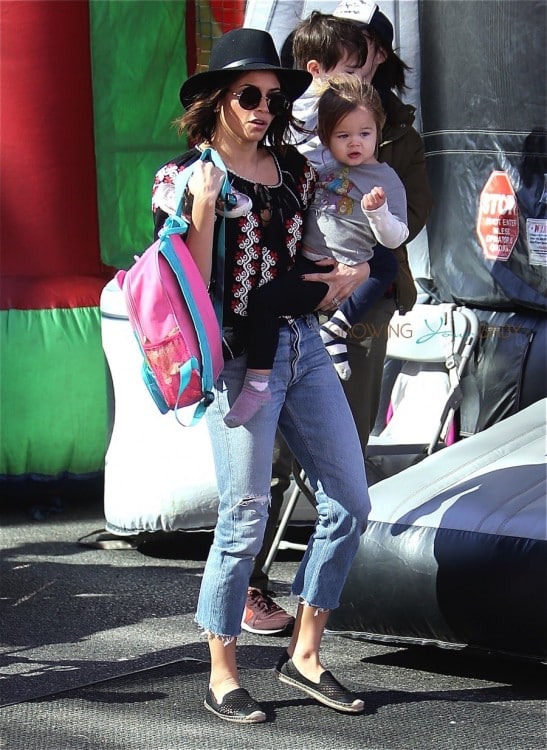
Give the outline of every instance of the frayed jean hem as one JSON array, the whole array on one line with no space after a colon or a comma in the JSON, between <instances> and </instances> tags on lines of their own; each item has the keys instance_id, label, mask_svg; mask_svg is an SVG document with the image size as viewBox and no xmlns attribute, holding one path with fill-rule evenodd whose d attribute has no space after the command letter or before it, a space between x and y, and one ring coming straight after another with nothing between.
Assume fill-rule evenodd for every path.
<instances>
[{"instance_id":1,"label":"frayed jean hem","mask_svg":"<svg viewBox=\"0 0 547 750\"><path fill-rule=\"evenodd\" d=\"M307 601L300 595L292 594L291 597L293 599L299 604L301 604L306 607L312 608L316 610L314 617L321 613L330 612L332 608L328 607L321 607Z\"/></svg>"},{"instance_id":2,"label":"frayed jean hem","mask_svg":"<svg viewBox=\"0 0 547 750\"><path fill-rule=\"evenodd\" d=\"M202 636L204 636L208 641L215 639L220 640L225 647L229 645L236 640L240 636L215 634L205 628L197 623L197 620L194 620L198 626Z\"/></svg>"}]
</instances>

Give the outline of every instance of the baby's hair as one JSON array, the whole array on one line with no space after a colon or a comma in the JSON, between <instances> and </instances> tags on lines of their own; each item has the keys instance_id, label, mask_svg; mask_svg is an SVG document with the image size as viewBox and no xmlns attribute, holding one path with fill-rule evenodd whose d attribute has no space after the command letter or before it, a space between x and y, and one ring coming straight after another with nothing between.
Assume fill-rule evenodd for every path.
<instances>
[{"instance_id":1,"label":"baby's hair","mask_svg":"<svg viewBox=\"0 0 547 750\"><path fill-rule=\"evenodd\" d=\"M381 100L379 95L373 86L355 76L345 75L329 79L321 88L318 104L318 128L317 132L321 142L324 146L328 147L331 136L340 120L359 107L365 107L373 116L377 131L377 145L380 139L381 131L386 119Z\"/></svg>"}]
</instances>

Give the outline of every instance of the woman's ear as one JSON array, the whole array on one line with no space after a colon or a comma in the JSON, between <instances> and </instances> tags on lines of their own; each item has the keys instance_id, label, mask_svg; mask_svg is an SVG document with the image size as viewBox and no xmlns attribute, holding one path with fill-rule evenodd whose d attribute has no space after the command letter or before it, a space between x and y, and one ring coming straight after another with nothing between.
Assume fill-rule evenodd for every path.
<instances>
[{"instance_id":1,"label":"woman's ear","mask_svg":"<svg viewBox=\"0 0 547 750\"><path fill-rule=\"evenodd\" d=\"M379 66L387 60L388 54L386 50L382 47L378 46L375 52L374 62Z\"/></svg>"}]
</instances>

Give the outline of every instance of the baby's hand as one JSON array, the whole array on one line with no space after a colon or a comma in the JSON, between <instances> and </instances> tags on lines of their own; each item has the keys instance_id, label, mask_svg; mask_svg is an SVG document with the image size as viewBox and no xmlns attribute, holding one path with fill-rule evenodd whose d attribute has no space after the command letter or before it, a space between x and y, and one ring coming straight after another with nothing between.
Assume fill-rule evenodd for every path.
<instances>
[{"instance_id":1,"label":"baby's hand","mask_svg":"<svg viewBox=\"0 0 547 750\"><path fill-rule=\"evenodd\" d=\"M382 206L386 202L385 193L382 187L377 186L372 188L372 190L368 193L363 195L361 202L362 210L373 210L377 209Z\"/></svg>"}]
</instances>

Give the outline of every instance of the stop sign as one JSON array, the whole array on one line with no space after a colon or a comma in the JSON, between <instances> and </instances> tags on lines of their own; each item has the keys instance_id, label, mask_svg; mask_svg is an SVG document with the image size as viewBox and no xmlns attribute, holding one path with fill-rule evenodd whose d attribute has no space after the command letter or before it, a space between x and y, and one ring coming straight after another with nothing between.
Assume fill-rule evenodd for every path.
<instances>
[{"instance_id":1,"label":"stop sign","mask_svg":"<svg viewBox=\"0 0 547 750\"><path fill-rule=\"evenodd\" d=\"M480 198L477 225L477 232L485 258L492 260L506 261L510 256L519 235L519 220L517 200L507 172L501 171L493 171L483 188Z\"/></svg>"}]
</instances>

